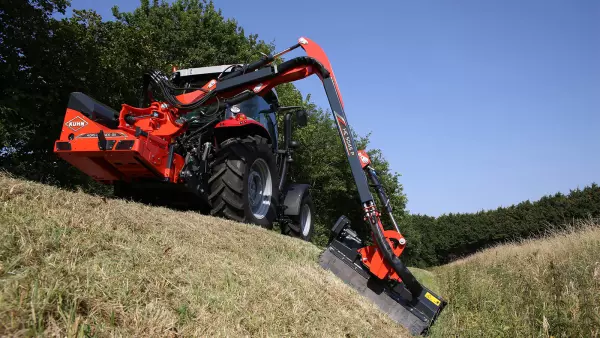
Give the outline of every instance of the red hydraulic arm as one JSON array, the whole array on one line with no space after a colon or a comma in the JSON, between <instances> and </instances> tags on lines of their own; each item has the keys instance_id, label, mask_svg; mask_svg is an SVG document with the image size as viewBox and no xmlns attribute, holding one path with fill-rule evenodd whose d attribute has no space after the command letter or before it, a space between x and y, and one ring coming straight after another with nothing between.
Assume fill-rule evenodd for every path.
<instances>
[{"instance_id":1,"label":"red hydraulic arm","mask_svg":"<svg viewBox=\"0 0 600 338\"><path fill-rule=\"evenodd\" d=\"M367 247L360 250L364 262L373 274L382 279L386 277L403 281L409 291L416 295L420 294L422 287L402 262L399 257L404 247L405 241L394 222L395 230L384 230L377 208L370 190L367 175L377 188L383 203L388 203L374 171L366 170L367 176L363 171L360 157L350 130L341 95L330 63L325 53L319 45L306 38L300 38L297 44L274 56L268 57L248 67L249 72L230 75L224 80L218 83L214 89L215 93L223 93L222 97L232 97L241 93L261 95L280 84L299 80L315 74L321 79L344 147L364 210L364 218L371 227L376 246ZM309 56L294 58L277 66L265 67L277 57L301 46ZM387 210L391 215L391 208Z\"/></svg>"}]
</instances>

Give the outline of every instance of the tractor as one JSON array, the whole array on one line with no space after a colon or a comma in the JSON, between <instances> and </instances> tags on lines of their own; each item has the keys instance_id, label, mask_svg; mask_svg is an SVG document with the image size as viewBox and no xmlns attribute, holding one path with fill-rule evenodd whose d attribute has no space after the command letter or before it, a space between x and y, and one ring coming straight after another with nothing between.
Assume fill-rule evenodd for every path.
<instances>
[{"instance_id":1,"label":"tractor","mask_svg":"<svg viewBox=\"0 0 600 338\"><path fill-rule=\"evenodd\" d=\"M141 101L138 108L124 103L118 112L81 92L71 93L68 103L61 133L53 148L57 155L97 181L114 186L115 194L121 197L184 208L194 208L211 215L270 228L277 222L284 233L309 242L314 229L315 212L308 184L289 183L287 178L298 143L292 140L293 124L300 128L307 124L307 113L300 107L284 107L279 105L276 90L277 85L317 75L323 84L358 193L365 221L372 233L372 244L364 243L352 228L349 219L342 215L332 227L329 243L319 258L319 264L370 299L393 319L417 334L425 334L446 305L446 301L419 283L400 259L407 243L394 219L389 201L366 152L356 147L345 112L342 97L329 60L320 46L308 38L301 37L296 44L274 55L266 55L252 63L174 70L170 76L152 69L143 75ZM385 229L371 189L376 192L394 227ZM308 55L293 58L278 64L273 63L277 58L297 48L302 48ZM283 117L283 134L279 143L278 116Z\"/></svg>"},{"instance_id":2,"label":"tractor","mask_svg":"<svg viewBox=\"0 0 600 338\"><path fill-rule=\"evenodd\" d=\"M292 140L292 126L304 127L307 122L307 113L300 107L281 107L275 90L271 89L262 96L256 95L227 103L217 110L199 107L177 117L169 104L155 102L143 110L123 104L124 125L136 137L147 138L144 151L136 153L136 144L129 139L127 133L111 129L118 128L119 112L80 92L71 93L67 106L67 115L61 137L71 141L67 143L57 142L57 153L97 181L112 185L116 196L140 202L177 208L197 210L215 216L258 225L270 229L276 221L284 234L310 241L313 232L314 206L307 184L288 183L286 179L298 142ZM210 85L211 81L229 75L242 67L242 65L223 65L206 67L174 70L168 81L185 93ZM279 141L277 114L284 115L283 142ZM153 98L152 90L144 90L141 101L143 106ZM99 152L74 152L88 147L90 139ZM172 132L174 126L185 126L185 131ZM160 170L165 163L165 169L170 170L166 177ZM167 145L164 140L169 133L172 142ZM58 147L70 145L66 152ZM149 80L150 74L145 74L144 81Z\"/></svg>"}]
</instances>

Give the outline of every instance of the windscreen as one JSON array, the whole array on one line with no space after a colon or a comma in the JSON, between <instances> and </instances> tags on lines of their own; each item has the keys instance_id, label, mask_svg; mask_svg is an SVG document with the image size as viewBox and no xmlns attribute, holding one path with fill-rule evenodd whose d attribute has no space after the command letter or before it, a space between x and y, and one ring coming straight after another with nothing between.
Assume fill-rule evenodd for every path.
<instances>
[{"instance_id":1,"label":"windscreen","mask_svg":"<svg viewBox=\"0 0 600 338\"><path fill-rule=\"evenodd\" d=\"M228 113L236 114L241 113L246 115L246 117L250 118L262 124L267 129L273 140L277 140L277 131L275 115L270 106L261 96L255 96L255 97L232 106Z\"/></svg>"}]
</instances>

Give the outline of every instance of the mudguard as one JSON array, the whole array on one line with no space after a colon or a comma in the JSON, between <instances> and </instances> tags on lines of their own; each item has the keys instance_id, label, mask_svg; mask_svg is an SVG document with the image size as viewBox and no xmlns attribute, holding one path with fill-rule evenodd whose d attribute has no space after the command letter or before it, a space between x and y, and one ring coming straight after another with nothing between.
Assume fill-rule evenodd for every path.
<instances>
[{"instance_id":1,"label":"mudguard","mask_svg":"<svg viewBox=\"0 0 600 338\"><path fill-rule=\"evenodd\" d=\"M214 130L217 143L219 143L231 137L238 137L246 135L258 135L267 138L268 142L272 143L272 137L266 128L260 122L247 118L242 114L227 119L220 122L215 126Z\"/></svg>"},{"instance_id":2,"label":"mudguard","mask_svg":"<svg viewBox=\"0 0 600 338\"><path fill-rule=\"evenodd\" d=\"M285 198L283 204L285 208L284 215L291 216L295 216L299 215L300 211L300 206L302 199L309 189L311 185L305 184L290 184L286 187Z\"/></svg>"}]
</instances>

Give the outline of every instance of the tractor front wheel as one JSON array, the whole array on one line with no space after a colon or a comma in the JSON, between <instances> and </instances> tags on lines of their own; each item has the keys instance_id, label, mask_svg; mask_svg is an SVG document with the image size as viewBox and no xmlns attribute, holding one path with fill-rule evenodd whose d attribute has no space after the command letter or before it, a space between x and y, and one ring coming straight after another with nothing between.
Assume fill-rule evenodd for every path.
<instances>
[{"instance_id":1,"label":"tractor front wheel","mask_svg":"<svg viewBox=\"0 0 600 338\"><path fill-rule=\"evenodd\" d=\"M253 135L240 138L231 138L223 141L215 155L215 160L211 163L212 173L209 183L211 191L209 197L211 205L211 215L247 223L252 223L270 229L277 215L277 201L279 194L276 162L269 143L265 137Z\"/></svg>"},{"instance_id":2,"label":"tractor front wheel","mask_svg":"<svg viewBox=\"0 0 600 338\"><path fill-rule=\"evenodd\" d=\"M301 201L299 211L299 215L291 217L291 224L287 224L287 228L283 232L292 237L299 238L305 241L311 241L312 236L314 231L314 217L315 215L313 202L309 192L306 192Z\"/></svg>"}]
</instances>

